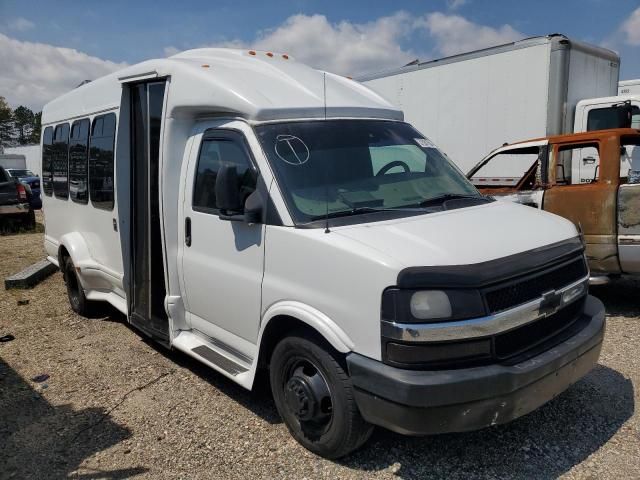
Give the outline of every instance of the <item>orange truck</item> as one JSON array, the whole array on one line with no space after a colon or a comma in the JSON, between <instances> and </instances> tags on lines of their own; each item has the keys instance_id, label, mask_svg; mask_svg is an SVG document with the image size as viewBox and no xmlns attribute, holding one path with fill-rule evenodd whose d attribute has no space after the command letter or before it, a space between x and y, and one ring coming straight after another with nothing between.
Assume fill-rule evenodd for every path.
<instances>
[{"instance_id":1,"label":"orange truck","mask_svg":"<svg viewBox=\"0 0 640 480\"><path fill-rule=\"evenodd\" d=\"M557 214L573 221L583 232L590 269L592 284L606 283L610 278L625 274L640 275L640 130L625 128L546 137L502 146L493 151L468 172L467 176L482 193L500 200L517 202Z\"/></svg>"}]
</instances>

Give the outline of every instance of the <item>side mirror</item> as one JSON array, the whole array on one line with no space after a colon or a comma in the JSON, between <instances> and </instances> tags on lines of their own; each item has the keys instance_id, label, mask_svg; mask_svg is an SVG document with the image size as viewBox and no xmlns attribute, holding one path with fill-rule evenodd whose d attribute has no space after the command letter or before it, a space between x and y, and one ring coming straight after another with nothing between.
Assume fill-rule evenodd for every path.
<instances>
[{"instance_id":1,"label":"side mirror","mask_svg":"<svg viewBox=\"0 0 640 480\"><path fill-rule=\"evenodd\" d=\"M215 188L216 203L222 215L227 216L237 214L243 210L243 207L240 195L237 170L237 166L233 165L223 164L220 169L216 177Z\"/></svg>"},{"instance_id":2,"label":"side mirror","mask_svg":"<svg viewBox=\"0 0 640 480\"><path fill-rule=\"evenodd\" d=\"M248 196L245 203L244 218L245 222L249 224L259 224L263 222L264 202L262 196L258 190L255 190Z\"/></svg>"}]
</instances>

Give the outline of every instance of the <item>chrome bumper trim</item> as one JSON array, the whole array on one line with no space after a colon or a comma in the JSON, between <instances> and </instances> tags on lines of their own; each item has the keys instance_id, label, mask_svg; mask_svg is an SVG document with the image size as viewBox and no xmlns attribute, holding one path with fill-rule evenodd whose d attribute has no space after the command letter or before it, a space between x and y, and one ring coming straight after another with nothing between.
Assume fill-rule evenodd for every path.
<instances>
[{"instance_id":1,"label":"chrome bumper trim","mask_svg":"<svg viewBox=\"0 0 640 480\"><path fill-rule=\"evenodd\" d=\"M525 325L531 322L557 312L579 298L583 298L587 292L589 277L587 276L555 292L561 295L579 284L585 283L585 293L563 304L553 312L547 313L541 313L541 307L544 300L542 297L508 310L484 317L450 322L444 322L423 324L401 323L382 321L381 332L382 336L390 339L408 342L435 342L470 339L494 335Z\"/></svg>"}]
</instances>

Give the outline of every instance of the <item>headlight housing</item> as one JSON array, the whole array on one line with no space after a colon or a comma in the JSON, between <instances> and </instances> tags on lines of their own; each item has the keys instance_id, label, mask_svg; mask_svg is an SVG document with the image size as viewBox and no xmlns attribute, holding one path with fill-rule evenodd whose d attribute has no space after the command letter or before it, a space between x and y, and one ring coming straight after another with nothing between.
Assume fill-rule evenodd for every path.
<instances>
[{"instance_id":1,"label":"headlight housing","mask_svg":"<svg viewBox=\"0 0 640 480\"><path fill-rule=\"evenodd\" d=\"M459 320L482 317L486 315L486 311L483 298L478 290L468 289L426 289L414 290L390 288L383 292L381 316L382 320L400 323L426 323Z\"/></svg>"}]
</instances>

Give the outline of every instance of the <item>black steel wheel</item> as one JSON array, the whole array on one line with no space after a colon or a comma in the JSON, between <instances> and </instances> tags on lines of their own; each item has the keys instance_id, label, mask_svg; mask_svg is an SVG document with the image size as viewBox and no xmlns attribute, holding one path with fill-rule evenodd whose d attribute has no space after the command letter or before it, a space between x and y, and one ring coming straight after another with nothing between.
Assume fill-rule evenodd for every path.
<instances>
[{"instance_id":1,"label":"black steel wheel","mask_svg":"<svg viewBox=\"0 0 640 480\"><path fill-rule=\"evenodd\" d=\"M310 451L327 458L338 458L348 454L363 444L369 437L373 428L361 416L354 401L351 382L340 361L340 354L327 345L301 336L291 336L280 341L273 352L270 364L270 378L272 390L277 409L294 438Z\"/></svg>"}]
</instances>

